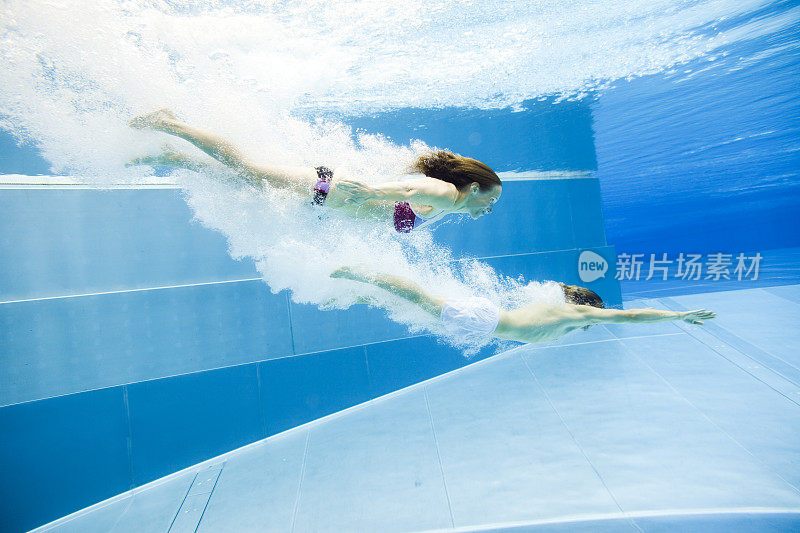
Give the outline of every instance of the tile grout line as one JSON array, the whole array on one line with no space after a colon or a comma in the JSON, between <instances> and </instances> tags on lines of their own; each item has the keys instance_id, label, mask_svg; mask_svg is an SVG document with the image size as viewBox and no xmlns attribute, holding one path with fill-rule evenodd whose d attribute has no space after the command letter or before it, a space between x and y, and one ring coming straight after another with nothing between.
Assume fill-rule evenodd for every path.
<instances>
[{"instance_id":1,"label":"tile grout line","mask_svg":"<svg viewBox=\"0 0 800 533\"><path fill-rule=\"evenodd\" d=\"M454 519L451 502L447 486L446 477L444 471L439 448L438 439L436 435L435 425L433 419L429 400L427 387L423 387L424 396L433 438L437 459L439 465L449 513L451 527L454 528Z\"/></svg>"},{"instance_id":2,"label":"tile grout line","mask_svg":"<svg viewBox=\"0 0 800 533\"><path fill-rule=\"evenodd\" d=\"M622 508L617 499L598 470L589 458L586 452L579 442L570 428L552 401L548 393L541 384L525 358L521 354L517 354L533 379L535 384L540 389L551 408L556 414L564 427L566 429L575 445L577 446L580 452L604 487L614 503L622 514L637 530L642 531L639 525L635 523ZM618 338L613 340L619 342Z\"/></svg>"},{"instance_id":3,"label":"tile grout line","mask_svg":"<svg viewBox=\"0 0 800 533\"><path fill-rule=\"evenodd\" d=\"M536 346L532 346L533 343L523 344L520 346L531 346L531 350L539 350L552 349L576 346L580 346L588 344L594 344L607 342L611 342L619 340L617 337L612 339L602 339L577 343L564 344L560 345ZM683 334L683 332L676 332L672 333L663 333L657 334L626 337L625 338L633 339L655 337L659 337L679 335ZM597 324L595 327L599 326L611 333L608 328L604 328L602 324Z\"/></svg>"},{"instance_id":4,"label":"tile grout line","mask_svg":"<svg viewBox=\"0 0 800 533\"><path fill-rule=\"evenodd\" d=\"M796 383L795 380L783 374L781 371L777 370L757 359L753 356L732 345L731 343L726 341L714 332L716 328L733 337L741 343L752 346L766 355L796 371L800 372L800 369L778 356L743 339L734 333L723 327L717 324L711 324L705 330L710 335L719 341L728 346L757 364L763 367L782 379L784 379L795 387L800 387L800 384ZM670 297L665 297L657 299L665 306L673 310L686 310L688 309ZM683 330L687 333L696 338L687 330Z\"/></svg>"},{"instance_id":5,"label":"tile grout line","mask_svg":"<svg viewBox=\"0 0 800 533\"><path fill-rule=\"evenodd\" d=\"M765 290L767 293L780 298L796 305L800 304L800 300L796 300L792 298L786 296L769 290ZM777 287L764 287L761 289L776 289L779 287L786 287L784 286L779 286ZM795 286L793 285L787 285L790 286Z\"/></svg>"},{"instance_id":6,"label":"tile grout line","mask_svg":"<svg viewBox=\"0 0 800 533\"><path fill-rule=\"evenodd\" d=\"M311 356L319 355L334 351L362 347L379 344L418 338L429 336L434 336L431 334L421 334L407 337L403 337L370 342L362 344L332 348L327 350L314 351L297 354L290 354L264 359L239 363L235 363L223 366L191 371L146 379L142 379L125 383L104 386L49 396L40 398L36 398L0 405L0 409L13 406L22 405L33 402L42 401L65 397L75 394L89 393L94 391L111 389L117 387L149 382L164 379L174 378L207 372L232 368L240 366L255 364L267 363L274 361L296 357Z\"/></svg>"},{"instance_id":7,"label":"tile grout line","mask_svg":"<svg viewBox=\"0 0 800 533\"><path fill-rule=\"evenodd\" d=\"M244 278L233 280L225 280L165 286L150 287L131 289L124 289L112 291L103 291L97 292L43 297L13 300L0 301L0 305L53 300L79 298L83 297L142 292L179 288L183 288L214 285L236 283L255 281L263 281L263 278Z\"/></svg>"},{"instance_id":8,"label":"tile grout line","mask_svg":"<svg viewBox=\"0 0 800 533\"><path fill-rule=\"evenodd\" d=\"M296 520L299 509L302 488L305 472L311 432L310 429L307 429L305 445L298 486L297 493L293 510L290 532L294 532L295 528Z\"/></svg>"},{"instance_id":9,"label":"tile grout line","mask_svg":"<svg viewBox=\"0 0 800 533\"><path fill-rule=\"evenodd\" d=\"M623 350L643 364L654 374L677 396L687 404L703 418L714 427L721 432L766 470L772 473L791 487L800 495L800 488L787 480L781 474L765 463L748 448L740 442L727 431L719 425L708 415L693 402L672 385L673 384L634 351L625 344L623 339L619 339L621 345Z\"/></svg>"},{"instance_id":10,"label":"tile grout line","mask_svg":"<svg viewBox=\"0 0 800 533\"><path fill-rule=\"evenodd\" d=\"M134 500L133 494L128 500L127 504L122 512L117 518L112 526L109 530L109 532L113 531L130 509L132 507Z\"/></svg>"},{"instance_id":11,"label":"tile grout line","mask_svg":"<svg viewBox=\"0 0 800 533\"><path fill-rule=\"evenodd\" d=\"M800 406L800 403L789 396L766 381L748 370L722 353L716 348L697 336L692 332L687 329L685 333L702 344L746 374L796 405ZM797 387L793 382L767 366L759 362L723 340L709 333L709 335L734 351L753 362L758 364L758 367L764 369L779 378L787 382L790 386Z\"/></svg>"},{"instance_id":12,"label":"tile grout line","mask_svg":"<svg viewBox=\"0 0 800 533\"><path fill-rule=\"evenodd\" d=\"M222 473L226 463L223 462L217 474L214 485L213 485L200 517L199 516L198 522L194 530L195 533L197 532L213 495Z\"/></svg>"},{"instance_id":13,"label":"tile grout line","mask_svg":"<svg viewBox=\"0 0 800 533\"><path fill-rule=\"evenodd\" d=\"M192 481L189 485L182 501L176 512L170 525L167 531L169 533L178 517L183 506L198 476L199 472L195 472L195 474Z\"/></svg>"},{"instance_id":14,"label":"tile grout line","mask_svg":"<svg viewBox=\"0 0 800 533\"><path fill-rule=\"evenodd\" d=\"M637 299L651 299L660 297L649 293L681 290L691 288L696 288L700 287L709 289L716 286L725 287L729 286L718 285L692 284L693 285L674 286L661 288L636 291L630 291L625 293L632 298L626 298L625 301ZM733 288L729 289L725 288L719 290L694 293L676 293L671 296L681 296L689 294L693 295L698 294L725 292L730 292L740 290L751 290L756 289L780 287L785 285L778 285L774 286L767 286L763 287L759 286Z\"/></svg>"},{"instance_id":15,"label":"tile grout line","mask_svg":"<svg viewBox=\"0 0 800 533\"><path fill-rule=\"evenodd\" d=\"M123 385L122 388L124 409L125 411L126 433L126 447L128 462L128 466L130 483L128 490L134 489L135 485L133 467L133 456L132 433L132 429L130 411L130 405L127 385Z\"/></svg>"},{"instance_id":16,"label":"tile grout line","mask_svg":"<svg viewBox=\"0 0 800 533\"><path fill-rule=\"evenodd\" d=\"M88 293L71 294L19 299L0 301L0 305L75 298L151 291L179 288L183 288L255 281L263 281L263 277L254 277L229 280L222 280L174 285L103 291ZM603 246L577 247L565 249L536 251L532 252L523 252L491 256L465 257L457 258L442 263L455 263L477 259L479 260L498 259L510 257L569 252L579 250L590 250L600 248L609 248L608 244ZM434 262L430 264L437 264L443 262Z\"/></svg>"},{"instance_id":17,"label":"tile grout line","mask_svg":"<svg viewBox=\"0 0 800 533\"><path fill-rule=\"evenodd\" d=\"M293 355L297 355L295 344L293 329L293 321L291 309L291 301L288 290L286 293L287 313L288 317L289 335L290 340L291 352Z\"/></svg>"}]
</instances>

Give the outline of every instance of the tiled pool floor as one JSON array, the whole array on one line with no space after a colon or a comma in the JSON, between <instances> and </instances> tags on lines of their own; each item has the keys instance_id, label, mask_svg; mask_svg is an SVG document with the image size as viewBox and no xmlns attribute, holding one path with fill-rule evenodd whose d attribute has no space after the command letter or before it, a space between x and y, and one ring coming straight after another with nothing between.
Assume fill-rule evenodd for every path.
<instances>
[{"instance_id":1,"label":"tiled pool floor","mask_svg":"<svg viewBox=\"0 0 800 533\"><path fill-rule=\"evenodd\" d=\"M44 528L59 531L239 531L412 531L461 528L468 530L560 531L765 530L787 530L800 524L800 285L629 301L625 307L711 308L719 317L705 328L676 323L599 327L576 333L551 346L527 345L254 444L80 512Z\"/></svg>"}]
</instances>

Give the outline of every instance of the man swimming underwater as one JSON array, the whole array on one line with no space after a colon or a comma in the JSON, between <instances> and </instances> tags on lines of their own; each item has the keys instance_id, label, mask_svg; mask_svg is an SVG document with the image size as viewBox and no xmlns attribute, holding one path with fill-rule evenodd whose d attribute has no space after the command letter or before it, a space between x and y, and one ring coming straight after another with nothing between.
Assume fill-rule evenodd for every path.
<instances>
[{"instance_id":1,"label":"man swimming underwater","mask_svg":"<svg viewBox=\"0 0 800 533\"><path fill-rule=\"evenodd\" d=\"M542 302L532 304L508 311L500 309L486 298L476 297L461 299L449 299L430 294L412 281L402 277L374 272L358 267L342 267L331 274L331 278L341 278L374 285L412 302L440 319L443 326L450 334L464 342L474 342L490 337L527 343L553 341L574 330L602 323L644 323L671 320L682 320L688 323L702 325L704 320L715 318L715 313L704 309L682 312L651 309L605 309L602 299L594 292L586 288L561 284L567 301L566 305L554 305Z\"/></svg>"}]
</instances>

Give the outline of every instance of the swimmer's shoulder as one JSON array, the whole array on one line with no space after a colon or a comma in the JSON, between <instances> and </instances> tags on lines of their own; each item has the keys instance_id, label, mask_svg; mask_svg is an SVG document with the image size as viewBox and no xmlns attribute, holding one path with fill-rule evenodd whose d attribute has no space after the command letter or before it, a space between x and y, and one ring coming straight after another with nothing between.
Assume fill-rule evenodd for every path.
<instances>
[{"instance_id":1,"label":"swimmer's shoulder","mask_svg":"<svg viewBox=\"0 0 800 533\"><path fill-rule=\"evenodd\" d=\"M544 342L556 339L563 335L563 327L569 320L570 311L562 305L555 305L543 302L536 302L519 308L507 311L501 310L499 323L494 335L499 337L522 342Z\"/></svg>"}]
</instances>

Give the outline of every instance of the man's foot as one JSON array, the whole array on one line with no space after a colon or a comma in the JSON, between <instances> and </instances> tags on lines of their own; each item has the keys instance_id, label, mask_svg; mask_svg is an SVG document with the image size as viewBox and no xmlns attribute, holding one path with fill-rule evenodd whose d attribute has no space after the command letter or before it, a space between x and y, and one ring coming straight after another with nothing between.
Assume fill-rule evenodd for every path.
<instances>
[{"instance_id":1,"label":"man's foot","mask_svg":"<svg viewBox=\"0 0 800 533\"><path fill-rule=\"evenodd\" d=\"M176 151L173 147L168 144L163 144L161 153L157 155L150 155L136 158L127 163L125 167L136 166L164 166L188 168L190 160L188 156L180 152Z\"/></svg>"},{"instance_id":2,"label":"man's foot","mask_svg":"<svg viewBox=\"0 0 800 533\"><path fill-rule=\"evenodd\" d=\"M157 130L166 128L169 124L169 123L177 120L177 118L172 111L167 108L163 108L134 118L129 122L129 126L138 129L153 129Z\"/></svg>"},{"instance_id":3,"label":"man's foot","mask_svg":"<svg viewBox=\"0 0 800 533\"><path fill-rule=\"evenodd\" d=\"M330 278L339 278L348 279L356 281L363 281L371 279L374 277L374 273L366 268L359 266L342 266L330 274Z\"/></svg>"},{"instance_id":4,"label":"man's foot","mask_svg":"<svg viewBox=\"0 0 800 533\"><path fill-rule=\"evenodd\" d=\"M347 266L342 266L330 274L330 278L337 278L352 279L353 275L352 268Z\"/></svg>"}]
</instances>

